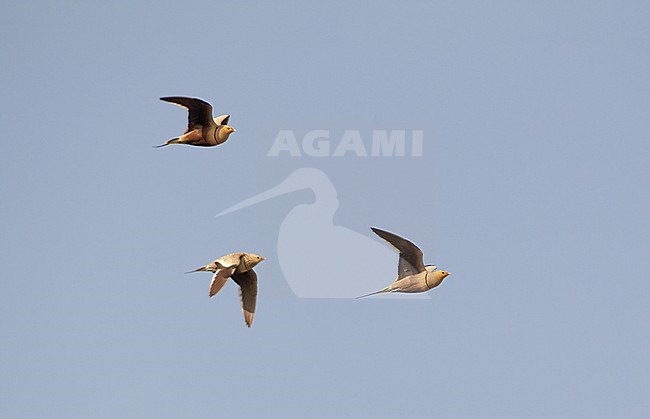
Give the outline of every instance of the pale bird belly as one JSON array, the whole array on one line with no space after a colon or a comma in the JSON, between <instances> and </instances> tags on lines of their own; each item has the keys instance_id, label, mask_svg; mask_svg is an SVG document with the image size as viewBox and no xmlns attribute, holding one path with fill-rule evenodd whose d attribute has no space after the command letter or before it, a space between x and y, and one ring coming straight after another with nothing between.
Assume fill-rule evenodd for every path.
<instances>
[{"instance_id":1,"label":"pale bird belly","mask_svg":"<svg viewBox=\"0 0 650 419\"><path fill-rule=\"evenodd\" d=\"M415 275L404 278L398 281L393 285L396 292L409 293L418 293L427 291L429 289L426 285L424 278L425 278L424 273L419 274Z\"/></svg>"},{"instance_id":2,"label":"pale bird belly","mask_svg":"<svg viewBox=\"0 0 650 419\"><path fill-rule=\"evenodd\" d=\"M203 134L201 130L194 130L185 134L180 137L180 142L184 143L185 144L197 145L201 145L204 143Z\"/></svg>"}]
</instances>

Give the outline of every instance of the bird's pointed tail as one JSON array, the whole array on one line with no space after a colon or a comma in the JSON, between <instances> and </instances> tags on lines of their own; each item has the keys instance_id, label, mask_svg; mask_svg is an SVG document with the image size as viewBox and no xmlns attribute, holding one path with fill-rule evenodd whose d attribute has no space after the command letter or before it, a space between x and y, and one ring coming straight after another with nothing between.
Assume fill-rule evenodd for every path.
<instances>
[{"instance_id":1,"label":"bird's pointed tail","mask_svg":"<svg viewBox=\"0 0 650 419\"><path fill-rule=\"evenodd\" d=\"M202 266L204 267L201 267L191 271L185 272L185 274L194 273L194 272L207 271L207 266Z\"/></svg>"},{"instance_id":2,"label":"bird's pointed tail","mask_svg":"<svg viewBox=\"0 0 650 419\"><path fill-rule=\"evenodd\" d=\"M168 140L166 143L160 145L154 146L154 148L158 148L166 146L172 144L176 144L180 143L180 138L178 137Z\"/></svg>"},{"instance_id":3,"label":"bird's pointed tail","mask_svg":"<svg viewBox=\"0 0 650 419\"><path fill-rule=\"evenodd\" d=\"M366 297L383 293L391 292L392 291L390 287L391 286L389 286L385 288L375 292L357 297L355 298L358 299L364 298Z\"/></svg>"}]
</instances>

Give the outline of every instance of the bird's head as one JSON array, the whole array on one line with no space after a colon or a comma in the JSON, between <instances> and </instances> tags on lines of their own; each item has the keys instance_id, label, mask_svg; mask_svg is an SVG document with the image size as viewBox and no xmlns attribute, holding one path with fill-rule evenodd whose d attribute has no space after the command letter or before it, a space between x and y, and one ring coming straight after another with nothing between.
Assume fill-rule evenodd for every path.
<instances>
[{"instance_id":1,"label":"bird's head","mask_svg":"<svg viewBox=\"0 0 650 419\"><path fill-rule=\"evenodd\" d=\"M228 136L234 132L238 132L237 131L234 127L228 125L224 125L223 128L222 128L226 136Z\"/></svg>"},{"instance_id":2,"label":"bird's head","mask_svg":"<svg viewBox=\"0 0 650 419\"><path fill-rule=\"evenodd\" d=\"M247 270L251 269L264 260L266 259L260 255L247 253L243 256L242 260L245 268Z\"/></svg>"},{"instance_id":3,"label":"bird's head","mask_svg":"<svg viewBox=\"0 0 650 419\"><path fill-rule=\"evenodd\" d=\"M451 274L447 271L443 270L437 270L432 273L435 281L441 281Z\"/></svg>"}]
</instances>

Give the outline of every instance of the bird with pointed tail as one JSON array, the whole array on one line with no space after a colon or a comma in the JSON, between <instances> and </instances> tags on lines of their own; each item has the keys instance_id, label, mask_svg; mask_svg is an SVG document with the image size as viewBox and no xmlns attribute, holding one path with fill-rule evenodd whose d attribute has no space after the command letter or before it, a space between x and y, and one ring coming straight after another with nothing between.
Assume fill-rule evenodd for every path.
<instances>
[{"instance_id":1,"label":"bird with pointed tail","mask_svg":"<svg viewBox=\"0 0 650 419\"><path fill-rule=\"evenodd\" d=\"M180 97L162 97L161 100L174 104L188 110L188 127L184 134L179 137L172 138L165 143L154 147L158 148L173 144L182 144L205 147L212 147L222 144L227 141L230 135L237 130L228 124L231 115L224 114L213 119L212 115L213 109L210 104L198 98Z\"/></svg>"},{"instance_id":2,"label":"bird with pointed tail","mask_svg":"<svg viewBox=\"0 0 650 419\"><path fill-rule=\"evenodd\" d=\"M239 252L230 254L221 257L210 263L187 273L206 271L214 273L210 287L209 296L212 297L219 292L230 278L239 286L239 295L246 325L250 328L252 324L255 312L258 289L257 280L257 276L253 268L266 258L250 253Z\"/></svg>"},{"instance_id":3,"label":"bird with pointed tail","mask_svg":"<svg viewBox=\"0 0 650 419\"><path fill-rule=\"evenodd\" d=\"M435 265L424 265L423 260L423 253L417 246L408 240L389 232L373 227L372 231L390 244L399 251L398 275L396 280L391 284L384 288L378 291L358 297L356 298L362 298L378 294L398 292L401 293L419 293L426 292L433 288L437 287L450 273L443 270L438 270Z\"/></svg>"}]
</instances>

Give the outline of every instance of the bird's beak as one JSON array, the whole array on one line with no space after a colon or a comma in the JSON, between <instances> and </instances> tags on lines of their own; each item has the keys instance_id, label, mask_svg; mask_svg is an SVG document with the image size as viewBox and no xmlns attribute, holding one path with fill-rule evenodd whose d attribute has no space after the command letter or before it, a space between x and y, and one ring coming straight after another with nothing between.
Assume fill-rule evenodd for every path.
<instances>
[{"instance_id":1,"label":"bird's beak","mask_svg":"<svg viewBox=\"0 0 650 419\"><path fill-rule=\"evenodd\" d=\"M216 217L219 217L242 209L270 199L279 196L298 190L305 188L305 186L301 184L296 184L295 179L290 176L289 177L276 186L266 191L260 193L254 196L244 200L220 212Z\"/></svg>"},{"instance_id":2,"label":"bird's beak","mask_svg":"<svg viewBox=\"0 0 650 419\"><path fill-rule=\"evenodd\" d=\"M233 132L237 132L237 130L233 128Z\"/></svg>"}]
</instances>

